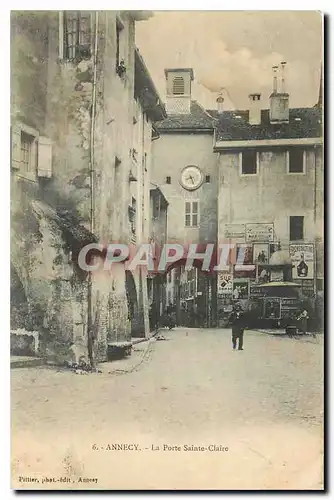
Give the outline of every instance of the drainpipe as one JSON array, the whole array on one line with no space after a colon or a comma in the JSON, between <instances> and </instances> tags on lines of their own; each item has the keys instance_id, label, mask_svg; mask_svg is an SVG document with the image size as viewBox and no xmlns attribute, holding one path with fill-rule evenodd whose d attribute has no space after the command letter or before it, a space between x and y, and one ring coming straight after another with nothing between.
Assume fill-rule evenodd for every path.
<instances>
[{"instance_id":1,"label":"drainpipe","mask_svg":"<svg viewBox=\"0 0 334 500\"><path fill-rule=\"evenodd\" d=\"M94 221L94 175L94 150L95 128L96 97L97 66L97 52L98 30L98 11L95 14L95 25L94 48L93 73L92 102L90 137L90 160L89 164L90 176L90 230L93 235L95 228ZM89 360L92 368L95 366L94 357L94 342L93 319L92 294L92 275L89 271L88 278L88 290L87 297L88 303L87 326L88 333L87 338L87 344Z\"/></svg>"}]
</instances>

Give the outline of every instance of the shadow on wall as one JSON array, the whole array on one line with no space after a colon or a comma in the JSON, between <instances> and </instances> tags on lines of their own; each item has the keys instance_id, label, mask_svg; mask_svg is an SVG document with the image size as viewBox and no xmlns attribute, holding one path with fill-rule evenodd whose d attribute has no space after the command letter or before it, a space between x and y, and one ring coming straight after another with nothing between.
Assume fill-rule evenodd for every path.
<instances>
[{"instance_id":1,"label":"shadow on wall","mask_svg":"<svg viewBox=\"0 0 334 500\"><path fill-rule=\"evenodd\" d=\"M133 337L140 336L141 328L140 313L138 303L137 293L135 281L133 276L131 272L127 270L125 271L126 281L126 293L128 305L128 317L131 323L131 336Z\"/></svg>"},{"instance_id":2,"label":"shadow on wall","mask_svg":"<svg viewBox=\"0 0 334 500\"><path fill-rule=\"evenodd\" d=\"M17 329L24 328L29 329L28 320L28 303L25 291L22 283L13 265L11 263L10 276L10 297L11 301L10 316L10 327L15 330Z\"/></svg>"}]
</instances>

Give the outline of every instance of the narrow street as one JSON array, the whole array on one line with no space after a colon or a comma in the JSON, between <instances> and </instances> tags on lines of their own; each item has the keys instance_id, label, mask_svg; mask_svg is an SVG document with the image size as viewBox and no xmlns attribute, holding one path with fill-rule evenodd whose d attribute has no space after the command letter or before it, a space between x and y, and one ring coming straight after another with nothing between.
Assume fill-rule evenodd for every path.
<instances>
[{"instance_id":1,"label":"narrow street","mask_svg":"<svg viewBox=\"0 0 334 500\"><path fill-rule=\"evenodd\" d=\"M208 485L213 489L321 489L322 473L321 445L323 428L323 343L274 337L256 332L245 331L244 351L232 352L229 330L177 329L161 332L167 340L138 344L132 358L141 352L146 355L137 369L125 374L109 373L114 363L103 364L101 374L80 375L43 367L12 370L12 435L13 487L32 488L32 483L19 482L19 476L39 479L36 487L53 488L44 478L65 478L69 482L57 483L56 488L84 487L77 478L98 479L85 484L86 488L135 489L207 489ZM137 445L133 451L111 450L113 444ZM203 451L186 451L185 445L203 447Z\"/></svg>"}]
</instances>

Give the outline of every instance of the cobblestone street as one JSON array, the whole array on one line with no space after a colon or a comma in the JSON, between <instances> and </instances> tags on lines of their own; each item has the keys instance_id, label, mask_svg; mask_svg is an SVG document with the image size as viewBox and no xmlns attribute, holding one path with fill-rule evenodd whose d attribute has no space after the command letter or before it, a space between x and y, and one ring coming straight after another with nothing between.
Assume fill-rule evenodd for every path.
<instances>
[{"instance_id":1,"label":"cobblestone street","mask_svg":"<svg viewBox=\"0 0 334 500\"><path fill-rule=\"evenodd\" d=\"M19 476L39 479L38 487L53 487L45 478L68 479L63 485L58 483L57 488L75 488L79 477L97 478L97 483L87 483L86 488L208 489L267 489L322 489L323 378L323 342L274 337L256 332L245 331L244 351L232 352L230 330L177 329L161 333L168 340L137 344L130 360L104 364L101 374L80 375L43 367L12 370L12 431L13 487L33 487L31 483L19 482ZM112 451L112 444L137 445L135 451ZM203 446L206 451L186 451L185 446Z\"/></svg>"}]
</instances>

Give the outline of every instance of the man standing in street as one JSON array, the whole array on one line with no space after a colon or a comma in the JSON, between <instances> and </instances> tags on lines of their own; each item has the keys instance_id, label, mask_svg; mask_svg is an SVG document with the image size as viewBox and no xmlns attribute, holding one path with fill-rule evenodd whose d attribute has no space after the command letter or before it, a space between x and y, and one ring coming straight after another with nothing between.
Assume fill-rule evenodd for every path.
<instances>
[{"instance_id":1,"label":"man standing in street","mask_svg":"<svg viewBox=\"0 0 334 500\"><path fill-rule=\"evenodd\" d=\"M245 315L240 303L236 303L234 307L230 317L230 321L232 324L232 342L233 350L235 350L237 345L237 339L238 341L238 350L243 350L243 338L245 325L244 321Z\"/></svg>"}]
</instances>

